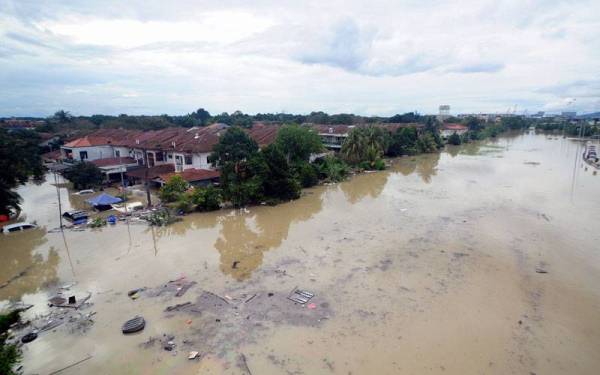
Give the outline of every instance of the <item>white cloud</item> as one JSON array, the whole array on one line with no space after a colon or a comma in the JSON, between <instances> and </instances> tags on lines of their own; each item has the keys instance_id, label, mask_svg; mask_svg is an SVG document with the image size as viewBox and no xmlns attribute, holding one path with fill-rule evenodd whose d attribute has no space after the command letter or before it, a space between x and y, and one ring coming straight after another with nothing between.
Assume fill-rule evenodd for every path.
<instances>
[{"instance_id":1,"label":"white cloud","mask_svg":"<svg viewBox=\"0 0 600 375\"><path fill-rule=\"evenodd\" d=\"M407 111L435 112L439 104L451 104L454 111L503 111L517 103L521 109L563 110L574 106L580 111L599 111L600 23L600 3L592 1L465 1L458 4L433 1L275 1L259 0L249 4L242 0L218 1L173 1L166 9L163 1L153 0L64 2L42 3L26 0L5 0L0 6L0 115L46 115L61 107L76 113L185 113L202 106L213 112L240 110L251 112L305 112L316 110L384 115ZM574 104L567 104L566 98L575 98Z\"/></svg>"}]
</instances>

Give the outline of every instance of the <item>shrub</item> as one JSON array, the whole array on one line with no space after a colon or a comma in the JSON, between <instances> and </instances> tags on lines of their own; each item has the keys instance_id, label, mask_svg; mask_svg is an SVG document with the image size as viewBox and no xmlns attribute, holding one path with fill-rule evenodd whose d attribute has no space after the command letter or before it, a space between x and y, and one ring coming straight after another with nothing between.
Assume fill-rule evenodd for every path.
<instances>
[{"instance_id":1,"label":"shrub","mask_svg":"<svg viewBox=\"0 0 600 375\"><path fill-rule=\"evenodd\" d=\"M196 204L196 209L200 211L212 211L217 210L220 208L222 201L222 195L220 190L212 186L209 186L204 188L200 187L196 188L192 194L192 201L195 206Z\"/></svg>"},{"instance_id":2,"label":"shrub","mask_svg":"<svg viewBox=\"0 0 600 375\"><path fill-rule=\"evenodd\" d=\"M462 143L461 138L455 131L448 139L448 143L452 145L459 145Z\"/></svg>"},{"instance_id":3,"label":"shrub","mask_svg":"<svg viewBox=\"0 0 600 375\"><path fill-rule=\"evenodd\" d=\"M78 162L68 169L64 171L64 177L73 183L74 188L78 190L86 189L101 186L104 179L104 176L101 170L94 164L87 162Z\"/></svg>"},{"instance_id":4,"label":"shrub","mask_svg":"<svg viewBox=\"0 0 600 375\"><path fill-rule=\"evenodd\" d=\"M315 166L311 164L307 163L300 163L293 167L296 179L297 179L303 188L311 187L317 184L319 179L318 172Z\"/></svg>"},{"instance_id":5,"label":"shrub","mask_svg":"<svg viewBox=\"0 0 600 375\"><path fill-rule=\"evenodd\" d=\"M428 153L435 152L437 149L437 145L433 136L429 133L426 133L421 136L418 139L416 143L416 147L419 153Z\"/></svg>"},{"instance_id":6,"label":"shrub","mask_svg":"<svg viewBox=\"0 0 600 375\"><path fill-rule=\"evenodd\" d=\"M178 175L174 175L160 189L159 194L160 199L164 202L174 202L178 200L183 193L185 193L188 188L189 184L182 177Z\"/></svg>"},{"instance_id":7,"label":"shrub","mask_svg":"<svg viewBox=\"0 0 600 375\"><path fill-rule=\"evenodd\" d=\"M344 180L350 171L348 165L342 160L338 158L333 156L328 155L323 158L319 159L315 162L319 172L319 178L327 181L336 182Z\"/></svg>"},{"instance_id":8,"label":"shrub","mask_svg":"<svg viewBox=\"0 0 600 375\"><path fill-rule=\"evenodd\" d=\"M177 212L181 212L188 213L193 211L193 201L192 194L188 193L182 193L184 194L179 194L179 195L176 202L175 203L175 209L176 207Z\"/></svg>"},{"instance_id":9,"label":"shrub","mask_svg":"<svg viewBox=\"0 0 600 375\"><path fill-rule=\"evenodd\" d=\"M379 159L377 160L376 160L373 166L373 169L378 170L384 170L386 169L386 165L383 159Z\"/></svg>"},{"instance_id":10,"label":"shrub","mask_svg":"<svg viewBox=\"0 0 600 375\"><path fill-rule=\"evenodd\" d=\"M19 349L16 345L6 344L6 332L12 324L18 322L20 310L16 310L6 314L0 314L0 374L12 375L16 375L12 368L21 360L21 353Z\"/></svg>"}]
</instances>

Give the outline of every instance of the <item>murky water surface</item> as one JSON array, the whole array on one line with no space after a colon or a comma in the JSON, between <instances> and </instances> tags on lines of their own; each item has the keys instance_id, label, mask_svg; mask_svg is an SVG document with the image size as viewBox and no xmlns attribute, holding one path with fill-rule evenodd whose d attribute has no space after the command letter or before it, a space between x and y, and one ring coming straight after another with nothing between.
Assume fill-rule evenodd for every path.
<instances>
[{"instance_id":1,"label":"murky water surface","mask_svg":"<svg viewBox=\"0 0 600 375\"><path fill-rule=\"evenodd\" d=\"M46 374L90 356L88 360L61 373L68 374L392 374L531 374L597 374L600 368L600 179L576 159L581 146L571 140L527 133L494 141L451 148L440 154L398 159L388 171L358 175L340 184L308 189L300 200L278 206L191 215L166 229L121 223L98 230L47 232L58 225L57 190L50 182L20 188L28 220L36 220L42 229L0 237L0 284L13 280L0 290L2 305L19 300L36 305L26 313L29 318L48 313L47 301L63 284L78 283L70 290L76 294L92 293L92 306L81 313L95 312L94 323L84 329L65 323L23 347L26 374ZM137 335L123 336L120 331L121 323L139 313L147 319L146 329ZM311 307L296 305L285 298L295 286L315 294ZM197 283L179 298L164 284L177 279ZM65 208L82 204L63 187L60 191ZM175 351L163 350L164 334L174 336ZM148 287L135 301L126 296L129 289ZM191 350L200 351L202 360L187 360ZM187 307L165 312L166 307L187 302Z\"/></svg>"}]
</instances>

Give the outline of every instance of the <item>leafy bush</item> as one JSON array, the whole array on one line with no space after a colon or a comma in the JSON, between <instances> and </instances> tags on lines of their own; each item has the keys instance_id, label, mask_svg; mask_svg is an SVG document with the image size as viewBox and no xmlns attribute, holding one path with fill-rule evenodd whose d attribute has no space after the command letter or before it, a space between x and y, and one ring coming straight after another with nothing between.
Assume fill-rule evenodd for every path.
<instances>
[{"instance_id":1,"label":"leafy bush","mask_svg":"<svg viewBox=\"0 0 600 375\"><path fill-rule=\"evenodd\" d=\"M342 160L338 158L333 156L328 155L323 158L318 159L315 161L319 174L319 178L327 181L334 182L342 181L346 178L350 171L350 169L346 163Z\"/></svg>"},{"instance_id":2,"label":"leafy bush","mask_svg":"<svg viewBox=\"0 0 600 375\"><path fill-rule=\"evenodd\" d=\"M97 217L91 221L88 225L89 227L94 228L98 228L107 225L107 223L105 219L101 217Z\"/></svg>"},{"instance_id":3,"label":"leafy bush","mask_svg":"<svg viewBox=\"0 0 600 375\"><path fill-rule=\"evenodd\" d=\"M192 194L192 201L195 206L196 204L196 209L200 211L212 211L217 210L220 208L222 201L222 195L220 190L212 186L209 186L204 188L197 187Z\"/></svg>"},{"instance_id":4,"label":"leafy bush","mask_svg":"<svg viewBox=\"0 0 600 375\"><path fill-rule=\"evenodd\" d=\"M459 145L462 143L461 138L455 131L448 139L448 143L452 145Z\"/></svg>"},{"instance_id":5,"label":"leafy bush","mask_svg":"<svg viewBox=\"0 0 600 375\"><path fill-rule=\"evenodd\" d=\"M174 202L178 200L182 194L186 192L188 188L189 184L182 177L178 175L174 175L160 188L159 195L160 199L164 202Z\"/></svg>"},{"instance_id":6,"label":"leafy bush","mask_svg":"<svg viewBox=\"0 0 600 375\"><path fill-rule=\"evenodd\" d=\"M175 207L177 211L177 212L181 212L188 213L193 211L193 199L192 194L188 193L183 193L178 195L178 197L175 203Z\"/></svg>"},{"instance_id":7,"label":"leafy bush","mask_svg":"<svg viewBox=\"0 0 600 375\"><path fill-rule=\"evenodd\" d=\"M418 137L417 133L416 128L412 127L405 128L399 128L392 136L390 144L387 150L387 155L391 156L412 155L417 153L416 144Z\"/></svg>"},{"instance_id":8,"label":"leafy bush","mask_svg":"<svg viewBox=\"0 0 600 375\"><path fill-rule=\"evenodd\" d=\"M168 209L161 209L163 210L158 210L151 213L144 218L150 225L157 226L165 226L175 222L181 220L181 219L174 216L171 213Z\"/></svg>"},{"instance_id":9,"label":"leafy bush","mask_svg":"<svg viewBox=\"0 0 600 375\"><path fill-rule=\"evenodd\" d=\"M19 320L19 315L20 311L13 311L8 314L0 314L0 374L12 375L16 375L12 368L21 360L21 353L19 349L16 345L12 345L6 344L7 335L6 331L10 328L11 325Z\"/></svg>"},{"instance_id":10,"label":"leafy bush","mask_svg":"<svg viewBox=\"0 0 600 375\"><path fill-rule=\"evenodd\" d=\"M437 145L433 136L429 133L425 133L419 137L416 143L416 148L419 153L431 153L436 151L437 149Z\"/></svg>"},{"instance_id":11,"label":"leafy bush","mask_svg":"<svg viewBox=\"0 0 600 375\"><path fill-rule=\"evenodd\" d=\"M312 164L305 162L297 163L293 168L294 173L295 177L304 188L311 187L318 184L319 178L317 168Z\"/></svg>"},{"instance_id":12,"label":"leafy bush","mask_svg":"<svg viewBox=\"0 0 600 375\"><path fill-rule=\"evenodd\" d=\"M374 171L375 170L384 170L386 169L386 165L383 159L377 159L373 166Z\"/></svg>"},{"instance_id":13,"label":"leafy bush","mask_svg":"<svg viewBox=\"0 0 600 375\"><path fill-rule=\"evenodd\" d=\"M104 179L104 176L101 170L94 164L87 162L78 162L68 169L64 171L64 177L73 183L75 189L79 190L92 188L101 186Z\"/></svg>"}]
</instances>

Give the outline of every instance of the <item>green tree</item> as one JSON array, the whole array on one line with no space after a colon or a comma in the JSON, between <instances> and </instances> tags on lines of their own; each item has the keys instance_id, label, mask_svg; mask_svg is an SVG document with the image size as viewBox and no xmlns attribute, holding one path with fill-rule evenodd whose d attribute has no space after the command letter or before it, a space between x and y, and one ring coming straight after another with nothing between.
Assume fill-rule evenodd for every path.
<instances>
[{"instance_id":1,"label":"green tree","mask_svg":"<svg viewBox=\"0 0 600 375\"><path fill-rule=\"evenodd\" d=\"M43 175L44 171L39 152L39 137L35 132L29 131L21 131L9 132L4 129L0 129L0 214L8 214L12 211L20 211L20 196L13 190L18 186L27 182L30 176L40 180Z\"/></svg>"},{"instance_id":2,"label":"green tree","mask_svg":"<svg viewBox=\"0 0 600 375\"><path fill-rule=\"evenodd\" d=\"M345 160L352 164L358 164L362 162L366 162L372 165L382 157L389 144L389 134L380 127L370 126L368 127L360 127L352 129L342 145L341 153Z\"/></svg>"},{"instance_id":3,"label":"green tree","mask_svg":"<svg viewBox=\"0 0 600 375\"><path fill-rule=\"evenodd\" d=\"M264 173L261 177L263 182L263 191L266 197L279 200L289 200L298 198L300 195L300 184L294 179L287 159L280 147L276 144L271 144L262 150L262 152L256 156L263 159L265 164Z\"/></svg>"},{"instance_id":4,"label":"green tree","mask_svg":"<svg viewBox=\"0 0 600 375\"><path fill-rule=\"evenodd\" d=\"M249 160L258 150L258 146L256 142L248 136L248 134L238 127L230 127L227 131L220 139L218 143L214 147L210 158L215 166L223 166L230 162L237 163Z\"/></svg>"},{"instance_id":5,"label":"green tree","mask_svg":"<svg viewBox=\"0 0 600 375\"><path fill-rule=\"evenodd\" d=\"M195 188L192 194L192 202L196 205L196 209L200 211L212 211L217 210L220 208L222 201L222 195L220 189L216 188L213 186L209 186L205 187L199 187Z\"/></svg>"},{"instance_id":6,"label":"green tree","mask_svg":"<svg viewBox=\"0 0 600 375\"><path fill-rule=\"evenodd\" d=\"M288 161L294 163L304 161L309 161L310 155L323 151L323 146L320 138L318 134L307 127L291 124L293 125L285 125L280 128L275 143L286 153Z\"/></svg>"},{"instance_id":7,"label":"green tree","mask_svg":"<svg viewBox=\"0 0 600 375\"><path fill-rule=\"evenodd\" d=\"M448 143L452 145L459 145L463 142L461 142L461 137L455 131L448 139Z\"/></svg>"},{"instance_id":8,"label":"green tree","mask_svg":"<svg viewBox=\"0 0 600 375\"><path fill-rule=\"evenodd\" d=\"M388 155L392 156L411 155L415 154L417 152L416 148L416 144L418 137L418 135L415 127L406 127L397 129L395 133L392 135L390 144L388 148Z\"/></svg>"},{"instance_id":9,"label":"green tree","mask_svg":"<svg viewBox=\"0 0 600 375\"><path fill-rule=\"evenodd\" d=\"M428 132L426 132L417 139L416 145L417 151L420 153L430 153L435 152L438 148L434 138L432 134Z\"/></svg>"},{"instance_id":10,"label":"green tree","mask_svg":"<svg viewBox=\"0 0 600 375\"><path fill-rule=\"evenodd\" d=\"M199 108L196 112L194 112L191 116L197 120L201 126L203 126L207 124L211 117L210 113L203 108Z\"/></svg>"},{"instance_id":11,"label":"green tree","mask_svg":"<svg viewBox=\"0 0 600 375\"><path fill-rule=\"evenodd\" d=\"M350 171L348 165L341 159L327 154L324 158L316 159L315 164L319 173L319 178L328 181L333 182L337 182L341 181L346 178Z\"/></svg>"},{"instance_id":12,"label":"green tree","mask_svg":"<svg viewBox=\"0 0 600 375\"><path fill-rule=\"evenodd\" d=\"M92 188L101 186L104 180L104 176L101 170L95 165L89 162L78 162L63 172L64 177L73 183L74 188L78 190Z\"/></svg>"},{"instance_id":13,"label":"green tree","mask_svg":"<svg viewBox=\"0 0 600 375\"><path fill-rule=\"evenodd\" d=\"M13 371L13 367L18 363L21 358L21 352L17 346L13 344L6 344L7 336L7 332L11 325L19 321L19 315L20 311L18 310L9 313L0 315L0 374L11 375L16 375L17 373Z\"/></svg>"},{"instance_id":14,"label":"green tree","mask_svg":"<svg viewBox=\"0 0 600 375\"><path fill-rule=\"evenodd\" d=\"M160 188L159 195L161 201L166 202L174 202L180 199L181 195L183 195L187 190L189 186L188 182L183 179L180 175L174 175Z\"/></svg>"},{"instance_id":15,"label":"green tree","mask_svg":"<svg viewBox=\"0 0 600 375\"><path fill-rule=\"evenodd\" d=\"M69 123L73 121L73 117L68 111L60 110L56 112L55 113L51 119L55 122L60 124L64 124Z\"/></svg>"}]
</instances>

